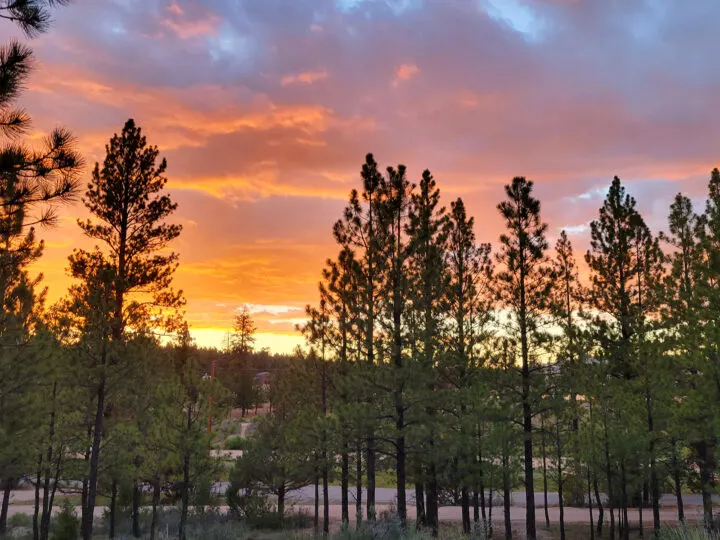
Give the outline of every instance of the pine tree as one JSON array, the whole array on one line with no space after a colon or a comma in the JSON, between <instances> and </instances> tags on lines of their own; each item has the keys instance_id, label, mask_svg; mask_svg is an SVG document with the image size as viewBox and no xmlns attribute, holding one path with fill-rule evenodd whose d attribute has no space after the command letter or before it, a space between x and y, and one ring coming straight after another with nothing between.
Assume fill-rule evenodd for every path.
<instances>
[{"instance_id":1,"label":"pine tree","mask_svg":"<svg viewBox=\"0 0 720 540\"><path fill-rule=\"evenodd\" d=\"M85 235L101 243L105 250L97 246L93 251L75 250L70 258L70 269L72 276L82 281L70 291L75 299L76 314L85 335L94 334L101 345L95 357L95 398L96 408L89 465L88 492L82 520L83 539L90 540L97 487L99 461L104 419L111 404L107 399L109 370L117 371L123 359L122 344L128 328L135 330L171 324L177 307L182 303L181 294L171 290L172 276L177 266L178 254L162 251L180 234L181 226L164 223L177 206L163 191L167 180L164 175L167 165L164 159L157 165L158 149L149 145L132 119L126 122L121 135L114 135L106 148L107 154L102 168L97 163L83 201L94 218L78 222Z\"/></svg>"},{"instance_id":2,"label":"pine tree","mask_svg":"<svg viewBox=\"0 0 720 540\"><path fill-rule=\"evenodd\" d=\"M232 337L231 335L232 348L235 352L244 355L253 352L255 340L255 335L257 328L247 305L244 305L240 313L235 318Z\"/></svg>"},{"instance_id":3,"label":"pine tree","mask_svg":"<svg viewBox=\"0 0 720 540\"><path fill-rule=\"evenodd\" d=\"M40 224L53 224L56 216L50 203L71 200L76 192L78 174L82 166L82 160L75 150L73 137L68 130L57 128L44 140L42 148L34 149L21 143L19 137L29 130L31 120L25 111L14 106L32 70L33 58L31 49L15 40L0 49L0 195L3 215L11 217L18 217L24 227ZM67 0L0 0L0 17L16 24L31 38L47 31L50 25L52 7L68 4Z\"/></svg>"},{"instance_id":4,"label":"pine tree","mask_svg":"<svg viewBox=\"0 0 720 540\"><path fill-rule=\"evenodd\" d=\"M368 368L372 369L376 362L375 356L377 344L376 338L382 281L387 265L384 252L387 241L387 232L381 220L381 209L383 193L386 189L384 176L378 171L377 164L372 154L367 154L361 173L363 184L362 191L352 190L342 218L335 223L333 233L338 244L351 248L355 253L357 275L357 287L362 299L358 306L358 320L363 329L362 336L362 348ZM366 441L367 513L368 519L375 520L375 475L376 455L374 427L370 424ZM373 403L372 394L366 397L368 403Z\"/></svg>"},{"instance_id":5,"label":"pine tree","mask_svg":"<svg viewBox=\"0 0 720 540\"><path fill-rule=\"evenodd\" d=\"M498 296L502 306L508 311L510 330L520 340L520 348L524 445L526 508L526 534L528 539L534 540L536 536L533 467L533 449L532 426L534 399L532 393L532 351L541 337L539 330L540 316L548 309L550 291L552 284L547 267L546 252L548 245L545 237L547 226L540 218L540 202L531 195L534 184L523 177L515 177L510 185L505 186L507 199L497 206L505 221L507 232L500 237L501 249L497 257L504 268L498 275Z\"/></svg>"},{"instance_id":6,"label":"pine tree","mask_svg":"<svg viewBox=\"0 0 720 540\"><path fill-rule=\"evenodd\" d=\"M461 498L463 529L466 534L471 531L470 514L470 483L475 455L476 424L470 412L474 402L475 382L479 367L473 360L475 349L482 342L483 332L491 316L489 298L481 296L481 288L491 280L490 244L476 245L473 218L467 216L463 200L459 198L451 204L450 225L446 262L449 279L446 296L448 318L452 321L446 337L447 357L445 364L445 377L456 388L458 395L458 430L459 436L457 462L461 484Z\"/></svg>"},{"instance_id":7,"label":"pine tree","mask_svg":"<svg viewBox=\"0 0 720 540\"><path fill-rule=\"evenodd\" d=\"M438 479L435 440L438 431L437 394L436 390L437 382L436 363L441 349L441 335L443 331L444 307L443 302L448 280L444 258L448 238L449 222L445 208L440 205L440 192L430 170L424 170L418 191L412 194L409 209L407 232L409 238L408 285L409 307L408 318L417 321L415 330L409 338L412 347L416 352L413 356L416 372L422 375L421 385L426 386L428 405L423 412L416 411L416 415L420 415L423 428L415 445L419 446L415 460L416 510L418 525L430 527L435 536L438 531ZM423 471L423 460L426 464Z\"/></svg>"}]
</instances>

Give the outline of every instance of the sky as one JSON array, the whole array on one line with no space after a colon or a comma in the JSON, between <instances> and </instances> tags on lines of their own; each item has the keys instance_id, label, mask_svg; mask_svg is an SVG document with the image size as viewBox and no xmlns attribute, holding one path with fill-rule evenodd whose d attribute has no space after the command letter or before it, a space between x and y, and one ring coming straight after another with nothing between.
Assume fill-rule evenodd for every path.
<instances>
[{"instance_id":1,"label":"sky","mask_svg":"<svg viewBox=\"0 0 720 540\"><path fill-rule=\"evenodd\" d=\"M445 204L461 196L475 219L478 239L495 243L503 227L496 206L503 196L503 185L518 174L534 180L551 241L567 228L580 256L588 245L588 224L595 216L613 175L619 175L654 230L664 229L669 201L680 190L701 202L720 149L720 76L716 25L720 12L718 0L264 0L77 0L56 12L51 32L31 42L38 59L20 103L34 118L32 137L39 137L60 124L72 130L88 165L83 180L88 181L92 164L103 159L105 143L131 116L168 161L168 191L179 206L174 218L184 229L174 246L181 260L175 282L187 296L186 316L199 345L220 346L237 310L247 303L258 325L258 345L283 353L302 341L293 326L302 320L304 304L317 301L317 284L325 260L338 252L330 232L352 188L359 186L359 173L365 154L371 151L382 166L405 163L413 181L428 167L438 181ZM58 228L40 231L47 248L38 269L44 273L51 302L63 295L70 283L66 261L73 248L90 247L75 221L85 215L81 203L62 208ZM0 23L0 35L20 35L8 25Z\"/></svg>"}]
</instances>

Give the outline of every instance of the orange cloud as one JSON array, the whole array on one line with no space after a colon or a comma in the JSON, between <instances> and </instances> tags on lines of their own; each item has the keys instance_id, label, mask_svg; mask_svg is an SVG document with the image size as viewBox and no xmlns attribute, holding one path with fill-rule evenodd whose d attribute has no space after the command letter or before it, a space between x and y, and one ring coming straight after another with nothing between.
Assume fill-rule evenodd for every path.
<instances>
[{"instance_id":1,"label":"orange cloud","mask_svg":"<svg viewBox=\"0 0 720 540\"><path fill-rule=\"evenodd\" d=\"M324 71L317 71L305 72L294 75L288 75L282 78L281 82L282 86L286 86L299 83L304 84L311 84L317 81L325 79L328 77L328 72Z\"/></svg>"},{"instance_id":2,"label":"orange cloud","mask_svg":"<svg viewBox=\"0 0 720 540\"><path fill-rule=\"evenodd\" d=\"M393 86L397 86L401 80L408 80L415 76L421 70L414 64L401 64L396 70L395 74L395 78L393 82Z\"/></svg>"},{"instance_id":3,"label":"orange cloud","mask_svg":"<svg viewBox=\"0 0 720 540\"><path fill-rule=\"evenodd\" d=\"M160 25L170 30L178 37L183 40L206 36L216 35L221 19L211 12L206 12L192 16L186 16L185 10L183 10L177 2L173 1L166 7L167 17L160 20Z\"/></svg>"}]
</instances>

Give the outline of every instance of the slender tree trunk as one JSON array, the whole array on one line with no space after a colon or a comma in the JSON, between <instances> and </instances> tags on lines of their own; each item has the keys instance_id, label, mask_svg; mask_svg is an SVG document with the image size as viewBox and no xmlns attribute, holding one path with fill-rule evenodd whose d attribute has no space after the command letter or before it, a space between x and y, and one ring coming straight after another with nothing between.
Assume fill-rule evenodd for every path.
<instances>
[{"instance_id":1,"label":"slender tree trunk","mask_svg":"<svg viewBox=\"0 0 720 540\"><path fill-rule=\"evenodd\" d=\"M44 495L43 510L40 521L40 532L42 540L48 540L50 533L50 526L53 506L60 476L62 457L62 453L57 453L54 473L52 481L52 486L49 490L49 494L46 490Z\"/></svg>"},{"instance_id":2,"label":"slender tree trunk","mask_svg":"<svg viewBox=\"0 0 720 540\"><path fill-rule=\"evenodd\" d=\"M319 476L316 468L314 482L314 516L313 523L315 536L319 535L319 502L320 498L319 493Z\"/></svg>"},{"instance_id":3,"label":"slender tree trunk","mask_svg":"<svg viewBox=\"0 0 720 540\"><path fill-rule=\"evenodd\" d=\"M642 538L644 537L644 529L643 508L645 503L642 497L640 498L638 509L639 532L639 537Z\"/></svg>"},{"instance_id":4,"label":"slender tree trunk","mask_svg":"<svg viewBox=\"0 0 720 540\"><path fill-rule=\"evenodd\" d=\"M678 519L681 523L685 522L681 480L680 466L677 454L677 441L673 440L672 443L672 454L671 458L672 462L673 476L675 490L675 494L677 503Z\"/></svg>"},{"instance_id":5,"label":"slender tree trunk","mask_svg":"<svg viewBox=\"0 0 720 540\"><path fill-rule=\"evenodd\" d=\"M86 513L89 488L89 480L88 475L84 475L82 480L81 499L81 514L82 512L81 520L83 520ZM90 455L91 453L90 444L84 454L85 470L89 470ZM92 428L88 426L87 431L87 439L89 442L92 438Z\"/></svg>"},{"instance_id":6,"label":"slender tree trunk","mask_svg":"<svg viewBox=\"0 0 720 540\"><path fill-rule=\"evenodd\" d=\"M486 511L485 488L485 480L483 462L482 432L481 426L478 424L478 456L479 478L479 490L481 514L484 528L486 526Z\"/></svg>"},{"instance_id":7,"label":"slender tree trunk","mask_svg":"<svg viewBox=\"0 0 720 540\"><path fill-rule=\"evenodd\" d=\"M109 515L109 537L111 540L115 538L116 511L117 505L117 499L118 485L116 480L113 480L111 487L111 495Z\"/></svg>"},{"instance_id":8,"label":"slender tree trunk","mask_svg":"<svg viewBox=\"0 0 720 540\"><path fill-rule=\"evenodd\" d=\"M375 493L376 475L375 466L376 462L375 443L375 437L372 435L367 438L366 457L366 468L367 486L366 490L367 494L366 499L366 509L367 519L371 521L375 521Z\"/></svg>"},{"instance_id":9,"label":"slender tree trunk","mask_svg":"<svg viewBox=\"0 0 720 540\"><path fill-rule=\"evenodd\" d=\"M97 404L95 420L93 428L92 446L90 452L88 486L86 506L83 510L82 517L82 536L83 540L92 540L92 536L97 490L97 484L99 472L99 461L102 437L103 421L105 410L105 391L106 393L105 380L100 382L97 393Z\"/></svg>"},{"instance_id":10,"label":"slender tree trunk","mask_svg":"<svg viewBox=\"0 0 720 540\"><path fill-rule=\"evenodd\" d=\"M508 454L507 441L504 441L503 448L503 454L502 458L503 462L503 496L504 514L505 536L506 540L512 539L512 529L510 512L511 502L511 491L509 467L509 458Z\"/></svg>"},{"instance_id":11,"label":"slender tree trunk","mask_svg":"<svg viewBox=\"0 0 720 540\"><path fill-rule=\"evenodd\" d=\"M356 462L356 528L359 529L363 520L362 497L362 440L358 439L357 443Z\"/></svg>"},{"instance_id":12,"label":"slender tree trunk","mask_svg":"<svg viewBox=\"0 0 720 540\"><path fill-rule=\"evenodd\" d=\"M151 520L150 533L150 540L156 540L157 530L157 510L160 500L161 491L160 488L160 479L158 474L156 473L153 478L152 512Z\"/></svg>"},{"instance_id":13,"label":"slender tree trunk","mask_svg":"<svg viewBox=\"0 0 720 540\"><path fill-rule=\"evenodd\" d=\"M415 496L416 520L417 530L421 529L427 524L425 510L425 499L424 486L422 480L423 476L421 459L417 458L415 465Z\"/></svg>"},{"instance_id":14,"label":"slender tree trunk","mask_svg":"<svg viewBox=\"0 0 720 540\"><path fill-rule=\"evenodd\" d=\"M557 481L559 501L559 512L560 534L560 540L565 540L566 536L564 516L564 511L563 488L564 486L562 460L562 446L560 426L560 420L556 418L556 434L555 441L556 439L557 463Z\"/></svg>"},{"instance_id":15,"label":"slender tree trunk","mask_svg":"<svg viewBox=\"0 0 720 540\"><path fill-rule=\"evenodd\" d=\"M550 523L548 503L548 488L547 465L547 457L545 436L544 415L541 415L541 445L542 461L543 483L544 506L545 524L546 529L550 529Z\"/></svg>"},{"instance_id":16,"label":"slender tree trunk","mask_svg":"<svg viewBox=\"0 0 720 540\"><path fill-rule=\"evenodd\" d=\"M519 316L521 344L522 368L522 402L524 446L524 466L526 505L526 540L536 540L536 518L534 494L533 453L531 399L529 355L525 282L525 266L523 258L524 250L520 249L520 305Z\"/></svg>"},{"instance_id":17,"label":"slender tree trunk","mask_svg":"<svg viewBox=\"0 0 720 540\"><path fill-rule=\"evenodd\" d=\"M462 486L461 491L461 500L462 514L463 532L468 535L471 531L470 510L469 490L467 486Z\"/></svg>"},{"instance_id":18,"label":"slender tree trunk","mask_svg":"<svg viewBox=\"0 0 720 540\"><path fill-rule=\"evenodd\" d=\"M190 480L190 470L191 450L187 446L184 450L183 461L183 475L181 501L181 513L179 525L179 530L178 534L179 540L186 540L187 536L186 528L189 506ZM193 406L188 404L186 419L186 434L190 434L192 427L192 422Z\"/></svg>"},{"instance_id":19,"label":"slender tree trunk","mask_svg":"<svg viewBox=\"0 0 720 540\"><path fill-rule=\"evenodd\" d=\"M598 481L597 476L593 474L593 487L596 500L596 504L598 508L598 516L597 529L598 535L602 535L602 530L604 518L604 510L599 490L599 485Z\"/></svg>"},{"instance_id":20,"label":"slender tree trunk","mask_svg":"<svg viewBox=\"0 0 720 540\"><path fill-rule=\"evenodd\" d=\"M7 531L7 523L9 504L13 482L13 478L8 477L3 479L3 498L2 505L0 509L0 537L4 536Z\"/></svg>"},{"instance_id":21,"label":"slender tree trunk","mask_svg":"<svg viewBox=\"0 0 720 540\"><path fill-rule=\"evenodd\" d=\"M286 490L284 485L280 487L277 495L278 507L278 513L281 520L284 521L285 502L285 498Z\"/></svg>"},{"instance_id":22,"label":"slender tree trunk","mask_svg":"<svg viewBox=\"0 0 720 540\"><path fill-rule=\"evenodd\" d=\"M488 511L488 520L486 526L488 533L488 537L491 538L493 537L493 525L492 521L493 505L493 494L494 490L493 490L492 483L489 490L489 494L488 503L489 504Z\"/></svg>"},{"instance_id":23,"label":"slender tree trunk","mask_svg":"<svg viewBox=\"0 0 720 540\"><path fill-rule=\"evenodd\" d=\"M132 505L132 533L135 538L141 538L140 523L140 498L141 494L140 487L136 479L133 484Z\"/></svg>"},{"instance_id":24,"label":"slender tree trunk","mask_svg":"<svg viewBox=\"0 0 720 540\"><path fill-rule=\"evenodd\" d=\"M473 522L476 527L480 522L480 499L479 492L476 488L473 492Z\"/></svg>"},{"instance_id":25,"label":"slender tree trunk","mask_svg":"<svg viewBox=\"0 0 720 540\"><path fill-rule=\"evenodd\" d=\"M343 432L341 462L341 508L342 522L344 527L348 527L349 521L349 458L347 434Z\"/></svg>"},{"instance_id":26,"label":"slender tree trunk","mask_svg":"<svg viewBox=\"0 0 720 540\"><path fill-rule=\"evenodd\" d=\"M330 518L329 513L329 475L326 450L323 450L324 457L323 462L322 480L323 482L323 532L325 537L327 537L329 533L329 522Z\"/></svg>"},{"instance_id":27,"label":"slender tree trunk","mask_svg":"<svg viewBox=\"0 0 720 540\"><path fill-rule=\"evenodd\" d=\"M36 479L34 493L34 510L32 523L33 525L33 540L40 540L40 525L39 521L40 511L40 488L42 472L42 467L43 457L41 453L38 456L38 465L36 473Z\"/></svg>"},{"instance_id":28,"label":"slender tree trunk","mask_svg":"<svg viewBox=\"0 0 720 540\"><path fill-rule=\"evenodd\" d=\"M707 531L714 531L714 526L712 504L712 492L711 490L713 469L712 471L709 445L707 441L703 441L698 445L700 450L699 455L700 483L703 505L703 518L704 526Z\"/></svg>"},{"instance_id":29,"label":"slender tree trunk","mask_svg":"<svg viewBox=\"0 0 720 540\"><path fill-rule=\"evenodd\" d=\"M432 536L437 538L439 531L439 521L438 517L439 503L439 493L436 463L434 457L432 457L428 466L427 500L426 509L426 518L428 526L430 527Z\"/></svg>"},{"instance_id":30,"label":"slender tree trunk","mask_svg":"<svg viewBox=\"0 0 720 540\"><path fill-rule=\"evenodd\" d=\"M614 497L612 481L612 474L610 457L608 431L607 420L607 408L603 406L604 445L606 470L608 490L608 500L610 519L610 531L609 536L611 540L615 540L615 529L614 504L613 497Z\"/></svg>"},{"instance_id":31,"label":"slender tree trunk","mask_svg":"<svg viewBox=\"0 0 720 540\"><path fill-rule=\"evenodd\" d=\"M652 502L653 520L653 528L657 536L660 529L660 507L659 503L660 493L656 459L655 452L655 445L654 420L652 408L652 401L649 388L646 391L647 417L649 436L650 472L650 485Z\"/></svg>"},{"instance_id":32,"label":"slender tree trunk","mask_svg":"<svg viewBox=\"0 0 720 540\"><path fill-rule=\"evenodd\" d=\"M587 484L588 506L589 512L590 534L590 539L593 540L595 539L595 533L593 519L592 489L591 477L591 473L589 463L587 469Z\"/></svg>"},{"instance_id":33,"label":"slender tree trunk","mask_svg":"<svg viewBox=\"0 0 720 540\"><path fill-rule=\"evenodd\" d=\"M622 507L622 519L623 523L622 532L623 540L629 540L628 512L627 483L625 464L624 458L620 461L621 483L621 495L622 499L621 503Z\"/></svg>"},{"instance_id":34,"label":"slender tree trunk","mask_svg":"<svg viewBox=\"0 0 720 540\"><path fill-rule=\"evenodd\" d=\"M402 529L406 529L407 519L406 496L406 478L405 463L406 459L405 450L405 439L404 435L400 435L396 440L396 456L397 460L396 467L397 491L397 510ZM404 412L402 404L402 398L396 395L396 412L399 416L396 423L396 426L400 433L404 433Z\"/></svg>"}]
</instances>

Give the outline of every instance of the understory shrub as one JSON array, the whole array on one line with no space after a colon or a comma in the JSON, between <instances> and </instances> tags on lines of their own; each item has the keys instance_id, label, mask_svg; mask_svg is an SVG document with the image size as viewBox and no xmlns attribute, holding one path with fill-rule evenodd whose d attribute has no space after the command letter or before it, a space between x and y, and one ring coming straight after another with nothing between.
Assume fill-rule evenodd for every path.
<instances>
[{"instance_id":1,"label":"understory shrub","mask_svg":"<svg viewBox=\"0 0 720 540\"><path fill-rule=\"evenodd\" d=\"M720 539L720 535L716 533L710 533L699 527L689 527L681 525L674 527L665 527L661 529L657 537L657 540L716 540Z\"/></svg>"},{"instance_id":2,"label":"understory shrub","mask_svg":"<svg viewBox=\"0 0 720 540\"><path fill-rule=\"evenodd\" d=\"M23 527L29 527L31 524L31 517L25 513L20 512L10 516L8 519L8 524L10 528Z\"/></svg>"},{"instance_id":3,"label":"understory shrub","mask_svg":"<svg viewBox=\"0 0 720 540\"><path fill-rule=\"evenodd\" d=\"M68 499L64 499L62 503L60 512L56 516L53 523L52 534L53 540L77 540L79 533L80 520L76 514L74 506Z\"/></svg>"}]
</instances>

